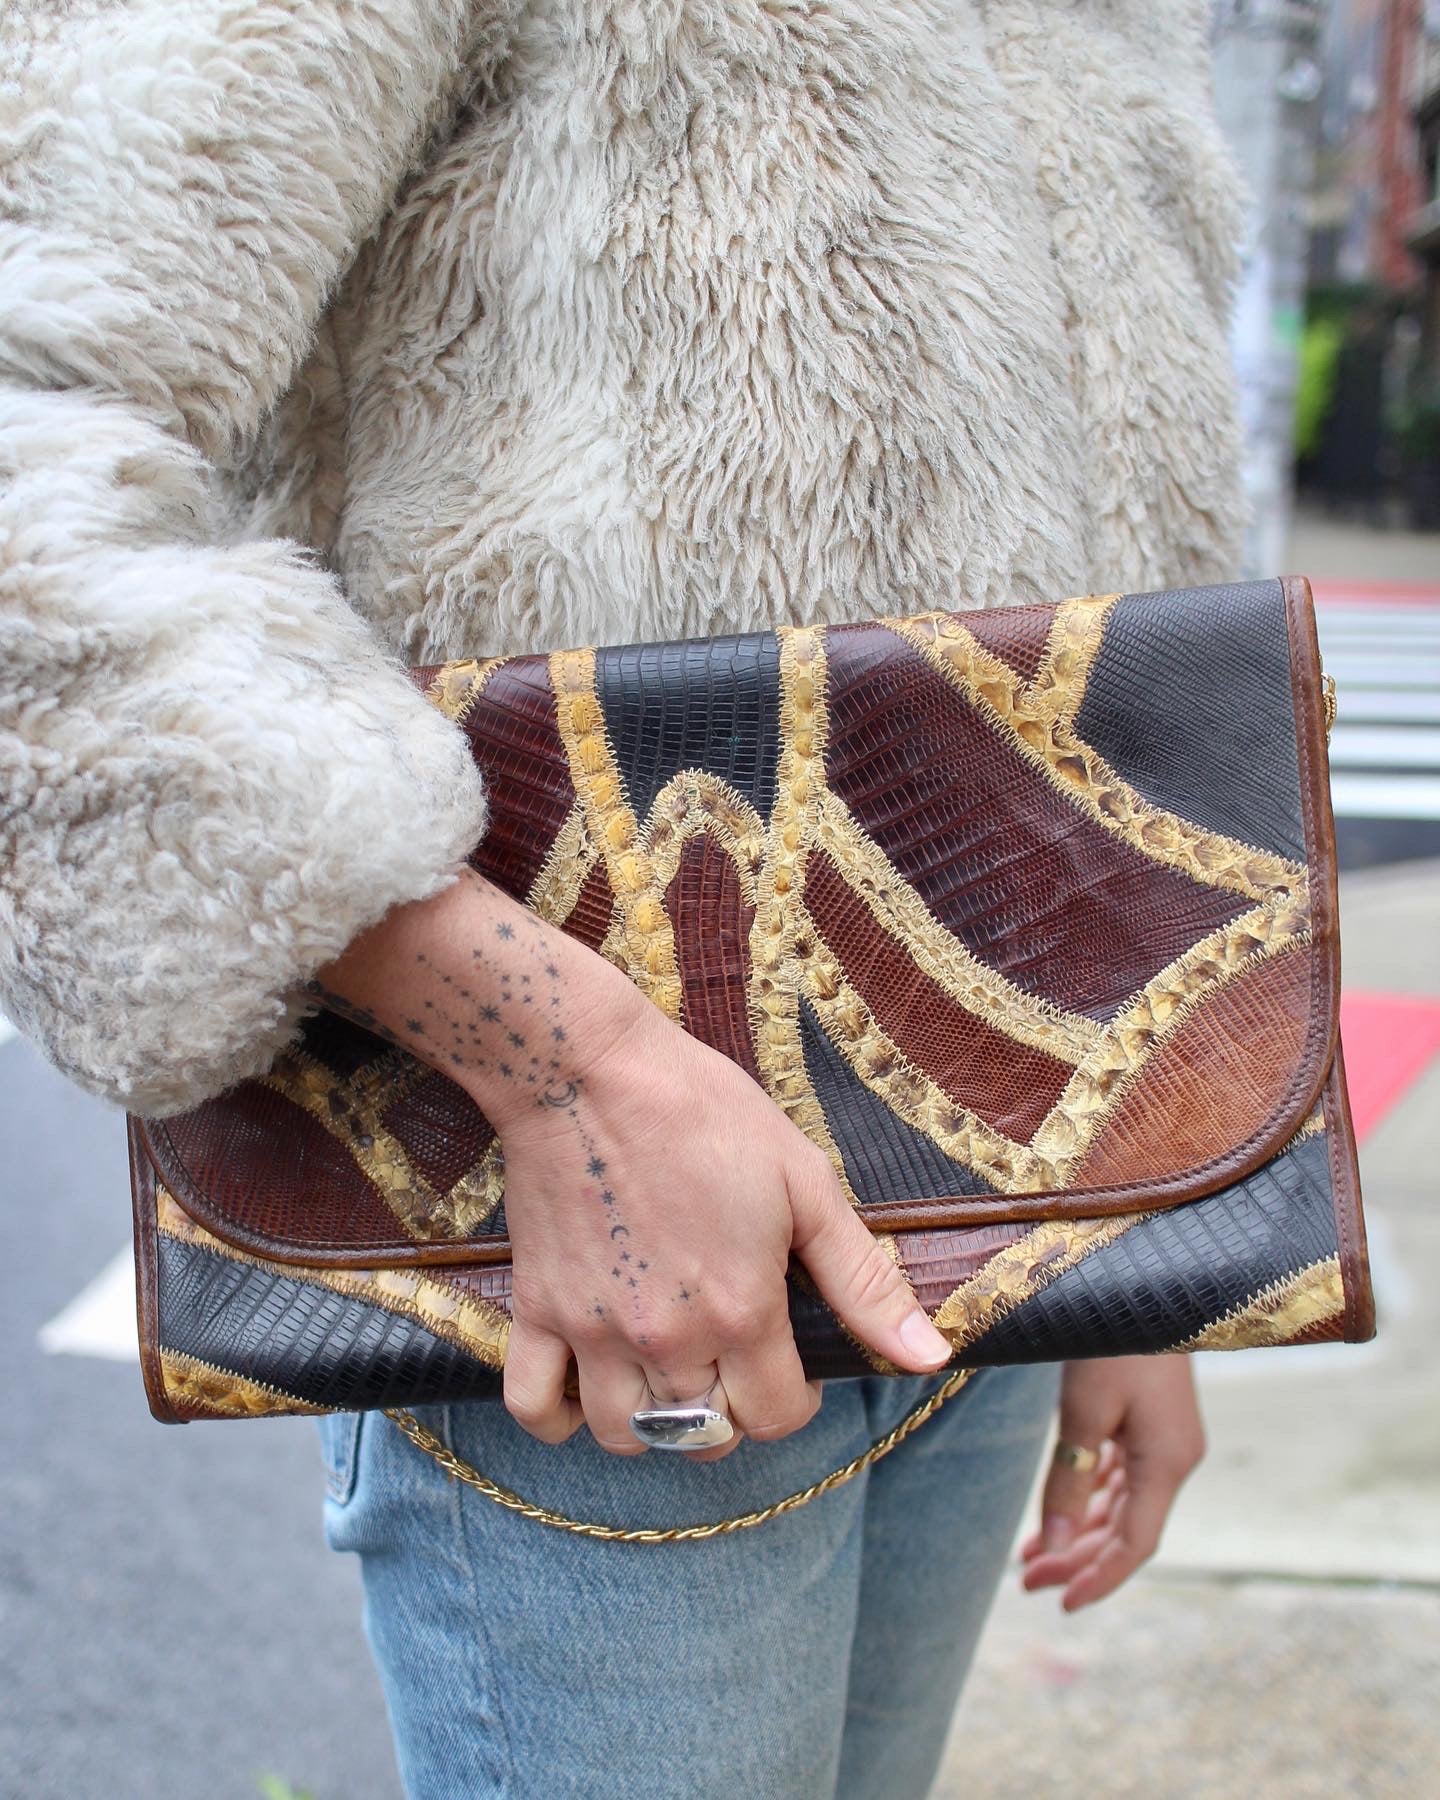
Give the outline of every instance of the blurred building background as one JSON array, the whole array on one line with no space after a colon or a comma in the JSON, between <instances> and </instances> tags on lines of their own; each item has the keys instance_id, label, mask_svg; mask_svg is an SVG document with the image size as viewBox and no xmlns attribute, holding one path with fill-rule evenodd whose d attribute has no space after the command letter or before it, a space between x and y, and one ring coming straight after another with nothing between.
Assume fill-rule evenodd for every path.
<instances>
[{"instance_id":1,"label":"blurred building background","mask_svg":"<svg viewBox=\"0 0 1440 1800\"><path fill-rule=\"evenodd\" d=\"M1248 555L1252 570L1270 572L1283 565L1292 503L1384 528L1440 531L1440 0L1215 0L1212 13L1217 97L1222 124L1253 191L1234 339L1245 407L1253 517Z\"/></svg>"}]
</instances>

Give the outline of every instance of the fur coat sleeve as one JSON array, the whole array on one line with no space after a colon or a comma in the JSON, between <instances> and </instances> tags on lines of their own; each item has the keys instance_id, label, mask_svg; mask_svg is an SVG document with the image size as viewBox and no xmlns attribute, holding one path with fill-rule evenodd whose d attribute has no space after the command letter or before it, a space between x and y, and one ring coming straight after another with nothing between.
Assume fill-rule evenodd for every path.
<instances>
[{"instance_id":1,"label":"fur coat sleeve","mask_svg":"<svg viewBox=\"0 0 1440 1800\"><path fill-rule=\"evenodd\" d=\"M295 373L334 284L454 100L472 8L462 0L144 0L60 9L43 0L12 0L0 29L0 716L0 1005L67 1074L97 1093L152 1115L180 1110L267 1066L306 1010L303 980L390 907L445 887L484 829L484 795L460 734L426 704L366 630L314 553L285 538L226 546L213 527L213 471L250 441Z\"/></svg>"}]
</instances>

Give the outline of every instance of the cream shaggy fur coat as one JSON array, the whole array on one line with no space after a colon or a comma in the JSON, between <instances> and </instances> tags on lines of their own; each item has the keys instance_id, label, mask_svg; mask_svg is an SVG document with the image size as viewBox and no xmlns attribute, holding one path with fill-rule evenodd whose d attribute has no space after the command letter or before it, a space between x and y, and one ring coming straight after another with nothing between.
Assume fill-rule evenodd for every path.
<instances>
[{"instance_id":1,"label":"cream shaggy fur coat","mask_svg":"<svg viewBox=\"0 0 1440 1800\"><path fill-rule=\"evenodd\" d=\"M1237 573L1238 451L1226 338L1238 229L1238 188L1212 115L1203 0L9 0L0 9L0 1005L77 1082L143 1112L176 1111L266 1067L306 1011L303 980L392 905L439 891L484 831L486 802L460 736L408 686L403 662L1225 579Z\"/></svg>"}]
</instances>

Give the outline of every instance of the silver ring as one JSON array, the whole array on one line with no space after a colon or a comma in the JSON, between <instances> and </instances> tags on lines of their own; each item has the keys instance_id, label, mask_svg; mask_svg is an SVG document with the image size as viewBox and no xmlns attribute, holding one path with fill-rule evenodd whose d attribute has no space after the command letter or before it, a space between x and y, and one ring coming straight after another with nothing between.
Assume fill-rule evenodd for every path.
<instances>
[{"instance_id":1,"label":"silver ring","mask_svg":"<svg viewBox=\"0 0 1440 1800\"><path fill-rule=\"evenodd\" d=\"M734 1425L725 1413L709 1404L716 1383L712 1383L710 1389L698 1399L638 1409L630 1415L630 1426L635 1437L649 1448L680 1451L711 1448L728 1442L734 1435Z\"/></svg>"}]
</instances>

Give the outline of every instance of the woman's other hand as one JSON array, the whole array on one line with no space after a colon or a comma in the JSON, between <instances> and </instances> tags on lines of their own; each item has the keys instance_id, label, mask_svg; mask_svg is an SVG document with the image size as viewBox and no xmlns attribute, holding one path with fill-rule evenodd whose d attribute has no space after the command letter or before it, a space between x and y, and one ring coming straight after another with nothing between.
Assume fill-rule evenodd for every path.
<instances>
[{"instance_id":1,"label":"woman's other hand","mask_svg":"<svg viewBox=\"0 0 1440 1800\"><path fill-rule=\"evenodd\" d=\"M436 899L398 909L322 972L314 990L328 1004L431 1061L471 1093L500 1133L505 1156L505 1205L514 1263L512 1322L505 1367L505 1404L523 1426L545 1442L560 1442L584 1422L603 1446L620 1455L643 1451L627 1421L653 1395L664 1403L711 1391L738 1431L721 1455L747 1436L778 1439L807 1424L819 1403L818 1385L805 1380L789 1323L785 1269L793 1253L848 1328L899 1368L925 1373L943 1366L951 1351L847 1201L830 1162L741 1068L664 1017L619 970L476 876L468 875ZM578 1368L578 1402L565 1390L572 1355Z\"/></svg>"},{"instance_id":2,"label":"woman's other hand","mask_svg":"<svg viewBox=\"0 0 1440 1800\"><path fill-rule=\"evenodd\" d=\"M1107 1597L1153 1555L1179 1488L1204 1455L1205 1439L1189 1356L1156 1355L1069 1362L1063 1374L1059 1420L1059 1443L1100 1453L1098 1465L1087 1471L1058 1460L1052 1463L1041 1501L1041 1527L1022 1547L1023 1584L1028 1591L1062 1586L1062 1608L1069 1612Z\"/></svg>"}]
</instances>

